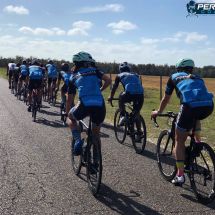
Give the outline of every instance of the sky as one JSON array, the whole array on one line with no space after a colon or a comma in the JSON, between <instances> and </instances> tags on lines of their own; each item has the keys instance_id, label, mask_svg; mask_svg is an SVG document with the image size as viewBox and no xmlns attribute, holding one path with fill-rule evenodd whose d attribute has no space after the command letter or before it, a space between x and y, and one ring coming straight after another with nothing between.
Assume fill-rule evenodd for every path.
<instances>
[{"instance_id":1,"label":"sky","mask_svg":"<svg viewBox=\"0 0 215 215\"><path fill-rule=\"evenodd\" d=\"M191 0L179 0L175 1L171 0L120 0L116 1L102 0L84 0L80 1L74 0L37 0L36 2L31 0L8 0L6 1L0 1L0 56L5 57L13 57L20 55L27 58L31 56L41 58L62 59L72 61L72 55L80 51L85 51L91 54L96 61L103 62L116 62L118 63L126 61L134 64L142 64L153 63L157 65L175 65L180 58L188 57L193 59L197 67L202 67L208 65L215 65L215 15L202 15L190 17L186 17L188 14L186 5ZM195 3L215 3L215 0L196 0Z\"/></svg>"}]
</instances>

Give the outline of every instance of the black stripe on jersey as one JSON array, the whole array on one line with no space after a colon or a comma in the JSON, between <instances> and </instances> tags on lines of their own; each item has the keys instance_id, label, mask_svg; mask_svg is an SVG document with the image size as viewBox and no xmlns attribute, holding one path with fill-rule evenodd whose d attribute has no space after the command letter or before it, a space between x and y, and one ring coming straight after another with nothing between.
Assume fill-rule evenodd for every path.
<instances>
[{"instance_id":1,"label":"black stripe on jersey","mask_svg":"<svg viewBox=\"0 0 215 215\"><path fill-rule=\"evenodd\" d=\"M177 76L177 77L173 79L173 83L175 86L179 83L184 80L192 79L196 79L200 80L204 82L202 78L197 76L193 77L194 76L190 77L188 76L190 75L183 75L181 76Z\"/></svg>"},{"instance_id":2,"label":"black stripe on jersey","mask_svg":"<svg viewBox=\"0 0 215 215\"><path fill-rule=\"evenodd\" d=\"M75 81L80 78L86 76L96 76L97 74L96 70L91 70L93 71L88 71L74 75L71 80L72 83L74 84Z\"/></svg>"}]
</instances>

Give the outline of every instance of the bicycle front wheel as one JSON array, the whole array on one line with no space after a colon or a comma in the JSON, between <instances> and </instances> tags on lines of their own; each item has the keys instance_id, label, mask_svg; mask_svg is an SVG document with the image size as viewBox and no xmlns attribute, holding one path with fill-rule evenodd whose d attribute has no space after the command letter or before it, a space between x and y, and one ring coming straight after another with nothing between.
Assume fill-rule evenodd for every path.
<instances>
[{"instance_id":1,"label":"bicycle front wheel","mask_svg":"<svg viewBox=\"0 0 215 215\"><path fill-rule=\"evenodd\" d=\"M215 187L215 155L213 149L206 143L202 142L194 145L193 150L192 150L189 164L189 170L191 170L192 171L188 174L190 179L191 186L194 192L196 197L200 202L204 204L208 204L212 202L215 197L215 191L214 193Z\"/></svg>"},{"instance_id":2,"label":"bicycle front wheel","mask_svg":"<svg viewBox=\"0 0 215 215\"><path fill-rule=\"evenodd\" d=\"M159 170L164 179L170 181L174 178L177 172L174 149L174 140L169 131L167 130L163 130L165 131L162 131L158 139L157 146L157 158Z\"/></svg>"},{"instance_id":3,"label":"bicycle front wheel","mask_svg":"<svg viewBox=\"0 0 215 215\"><path fill-rule=\"evenodd\" d=\"M101 152L100 145L96 137L92 137L91 141L90 139L87 148L87 176L88 186L92 195L96 195L98 192L100 187L102 175L102 157Z\"/></svg>"},{"instance_id":4,"label":"bicycle front wheel","mask_svg":"<svg viewBox=\"0 0 215 215\"><path fill-rule=\"evenodd\" d=\"M121 125L119 125L119 123L121 116L119 108L115 113L114 122L114 126L115 136L116 138L119 143L123 143L126 137L127 128L127 124L125 123Z\"/></svg>"},{"instance_id":5,"label":"bicycle front wheel","mask_svg":"<svg viewBox=\"0 0 215 215\"><path fill-rule=\"evenodd\" d=\"M134 118L134 122L133 124L134 128L133 130L134 132L132 136L132 141L135 151L139 154L143 152L145 148L146 144L146 128L144 120L142 116L138 114Z\"/></svg>"}]
</instances>

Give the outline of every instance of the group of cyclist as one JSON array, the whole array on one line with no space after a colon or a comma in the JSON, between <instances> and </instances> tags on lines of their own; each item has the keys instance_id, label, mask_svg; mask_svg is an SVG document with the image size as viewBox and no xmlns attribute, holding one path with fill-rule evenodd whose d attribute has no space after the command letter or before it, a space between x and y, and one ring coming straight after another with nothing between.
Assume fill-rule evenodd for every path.
<instances>
[{"instance_id":1,"label":"group of cyclist","mask_svg":"<svg viewBox=\"0 0 215 215\"><path fill-rule=\"evenodd\" d=\"M76 142L73 153L77 156L81 154L83 142L82 142L77 121L83 119L88 115L92 115L92 130L93 136L97 137L101 146L100 134L99 135L102 124L105 118L106 112L105 102L102 93L111 83L111 79L96 67L96 62L89 53L84 52L80 52L73 55L72 61L75 65L70 71L68 63L61 64L61 71L57 72L56 66L54 65L52 60L48 61L44 71L38 60L33 60L32 65L28 65L26 61L22 61L22 65L15 65L12 61L8 64L9 78L9 89L11 86L11 78L16 70L19 74L19 79L15 75L16 84L19 80L19 85L26 77L26 84L28 84L28 100L29 104L28 111L31 111L31 93L33 89L38 89L38 99L39 105L42 97L41 87L44 83L45 69L48 73L48 97L49 95L51 81L55 84L58 78L56 90L59 90L61 79L65 80L61 88L61 108L64 104L65 94L68 93L68 98L66 104L66 114L68 114L68 122L72 135ZM201 142L200 131L201 133L201 125L200 121L209 116L213 111L213 94L207 92L203 79L198 75L192 73L195 66L194 61L189 58L182 58L176 64L176 73L171 76L167 83L164 96L160 104L158 111L152 111L151 116L154 118L162 113L169 101L175 88L177 96L180 100L180 107L176 124L175 135L175 149L176 163L178 170L176 178L172 180L172 184L181 184L185 182L184 172L185 150L185 141L197 118L198 119L195 130L195 142ZM144 90L140 82L138 74L130 71L130 66L128 62L124 62L119 65L120 74L116 78L110 95L107 100L112 101L120 81L125 90L119 96L119 107L121 114L121 118L119 124L125 123L127 119L124 103L138 101L134 106L134 111L139 114L144 102ZM79 99L77 104L71 109L76 93L77 88ZM96 161L97 156L94 152L93 157ZM101 79L104 83L102 86Z\"/></svg>"}]
</instances>

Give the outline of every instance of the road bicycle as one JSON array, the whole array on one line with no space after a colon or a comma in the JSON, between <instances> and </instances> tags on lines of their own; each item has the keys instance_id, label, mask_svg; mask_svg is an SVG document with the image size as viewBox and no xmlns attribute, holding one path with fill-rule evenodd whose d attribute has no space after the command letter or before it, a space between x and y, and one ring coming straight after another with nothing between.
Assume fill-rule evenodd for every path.
<instances>
[{"instance_id":1,"label":"road bicycle","mask_svg":"<svg viewBox=\"0 0 215 215\"><path fill-rule=\"evenodd\" d=\"M15 82L13 77L11 80L11 93L14 94L15 92Z\"/></svg>"},{"instance_id":2,"label":"road bicycle","mask_svg":"<svg viewBox=\"0 0 215 215\"><path fill-rule=\"evenodd\" d=\"M42 89L43 102L44 101L48 100L47 99L47 81L45 78L44 83Z\"/></svg>"},{"instance_id":3,"label":"road bicycle","mask_svg":"<svg viewBox=\"0 0 215 215\"><path fill-rule=\"evenodd\" d=\"M122 117L119 109L116 110L114 118L114 128L115 136L117 140L119 143L123 143L126 137L127 134L131 137L133 146L137 154L138 153L139 154L143 152L145 148L146 144L146 140L147 136L145 122L142 116L134 110L131 104L125 103L126 107L132 111L129 114L126 110L127 121L125 123L121 124L119 123L121 118ZM118 100L120 99L113 98L110 102L112 107L113 107L112 100ZM139 102L134 100L133 104L137 104Z\"/></svg>"},{"instance_id":4,"label":"road bicycle","mask_svg":"<svg viewBox=\"0 0 215 215\"><path fill-rule=\"evenodd\" d=\"M76 175L79 175L82 166L87 168L86 169L88 186L90 191L92 195L96 195L98 192L100 187L102 175L102 158L100 145L98 139L92 135L91 127L92 117L90 114L89 125L89 126L82 120L79 121L79 129L81 133L83 130L83 126L87 128L87 132L88 136L87 141L87 145L84 147L82 147L82 152L80 156L74 156L73 152L74 150L75 142L74 138L72 138L71 149L71 153L72 163L73 169ZM93 153L97 153L97 158L96 161L93 157Z\"/></svg>"},{"instance_id":5,"label":"road bicycle","mask_svg":"<svg viewBox=\"0 0 215 215\"><path fill-rule=\"evenodd\" d=\"M32 94L32 116L35 123L36 119L36 115L38 110L40 113L40 108L41 104L39 107L38 102L36 90L37 89L39 89L37 88L39 87L35 86L36 89L35 89L33 89Z\"/></svg>"},{"instance_id":6,"label":"road bicycle","mask_svg":"<svg viewBox=\"0 0 215 215\"><path fill-rule=\"evenodd\" d=\"M55 84L51 83L50 93L49 96L48 101L49 105L50 103L54 104L52 105L55 106L57 97L57 91L55 91L56 86L56 82Z\"/></svg>"},{"instance_id":7,"label":"road bicycle","mask_svg":"<svg viewBox=\"0 0 215 215\"><path fill-rule=\"evenodd\" d=\"M214 179L215 175L215 155L213 150L208 144L204 142L196 143L194 138L195 132L192 128L192 133L189 134L190 139L191 137L190 143L186 148L185 170L190 180L191 186L197 199L202 203L207 204L212 202L215 197L215 192L214 194L215 187L215 183ZM169 110L166 114L161 114L157 116L162 117L168 117L173 119L171 125L171 130L166 130L162 131L158 139L157 144L157 159L159 170L161 174L165 180L170 181L176 176L177 172L177 168L176 164L174 151L175 143L175 127L177 116L178 115ZM154 117L154 122L157 128L159 126Z\"/></svg>"}]
</instances>

